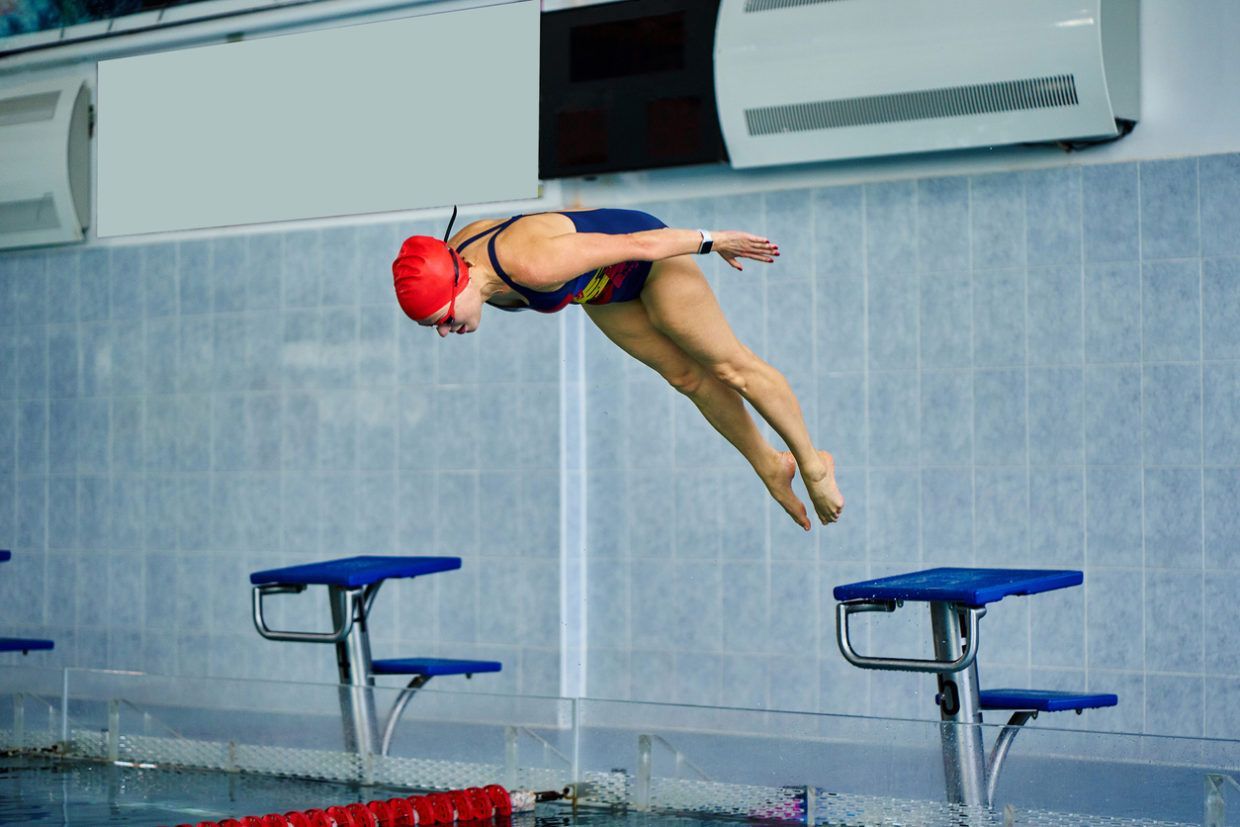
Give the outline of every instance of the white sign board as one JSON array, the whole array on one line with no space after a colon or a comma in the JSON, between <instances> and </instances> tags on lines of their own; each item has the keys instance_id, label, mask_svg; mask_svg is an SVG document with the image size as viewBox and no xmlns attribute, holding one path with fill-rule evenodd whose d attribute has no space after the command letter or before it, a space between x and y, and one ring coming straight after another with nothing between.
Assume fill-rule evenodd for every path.
<instances>
[{"instance_id":1,"label":"white sign board","mask_svg":"<svg viewBox=\"0 0 1240 827\"><path fill-rule=\"evenodd\" d=\"M539 3L527 0L495 6L104 61L98 67L98 236L110 236L413 209L451 204L525 199L537 195Z\"/></svg>"}]
</instances>

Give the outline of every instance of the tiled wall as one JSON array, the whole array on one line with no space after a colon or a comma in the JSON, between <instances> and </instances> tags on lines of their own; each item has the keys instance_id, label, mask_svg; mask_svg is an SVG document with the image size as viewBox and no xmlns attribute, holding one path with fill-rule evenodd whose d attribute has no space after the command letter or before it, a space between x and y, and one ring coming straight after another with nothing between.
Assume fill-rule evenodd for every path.
<instances>
[{"instance_id":1,"label":"tiled wall","mask_svg":"<svg viewBox=\"0 0 1240 827\"><path fill-rule=\"evenodd\" d=\"M833 585L935 564L1083 568L1086 587L1001 603L983 620L979 659L983 684L1116 691L1121 705L1079 719L1087 727L1240 738L1240 175L1240 156L1232 155L763 193L644 206L674 225L767 233L782 246L779 263L733 272L716 259L705 266L738 336L788 375L820 447L834 451L847 504L842 523L804 535L771 501L744 461L660 378L588 330L590 695L935 718L932 677L861 672L844 662L834 643ZM873 654L929 654L928 622L907 610L860 625Z\"/></svg>"},{"instance_id":2,"label":"tiled wall","mask_svg":"<svg viewBox=\"0 0 1240 827\"><path fill-rule=\"evenodd\" d=\"M1122 705L1067 722L1072 725L1240 738L1240 203L1240 155L740 195L644 205L673 225L763 231L781 243L780 263L733 272L715 258L703 262L738 336L783 371L796 389L817 442L835 453L848 506L841 524L804 534L781 513L743 462L684 399L586 325L584 341L557 317L489 313L479 334L442 340L403 321L391 298L387 264L401 234L438 228L384 225L0 256L0 544L16 553L0 570L0 632L54 636L58 649L39 662L196 674L334 677L328 649L260 641L249 624L246 573L295 561L382 551L461 554L463 571L389 586L377 603L376 653L498 657L505 673L474 680L474 687L556 694L560 679L560 345L586 348L588 695L933 718L931 679L856 671L835 650L832 586L929 565L1081 567L1086 588L1001 602L982 622L982 683L1118 691ZM915 654L929 647L926 620L908 611L859 624L870 651ZM277 621L327 615L290 597Z\"/></svg>"},{"instance_id":3,"label":"tiled wall","mask_svg":"<svg viewBox=\"0 0 1240 827\"><path fill-rule=\"evenodd\" d=\"M373 639L376 657L427 654L500 659L505 672L472 680L473 687L554 694L559 688L559 603L537 597L559 574L558 329L555 319L491 316L480 333L443 340L405 320L392 298L389 263L403 235L438 227L375 225L143 245L0 255L0 546L15 553L0 569L0 632L53 637L55 652L5 657L12 662L136 669L163 673L335 680L334 658L329 647L262 641L250 625L248 572L315 559L371 553L455 554L465 558L462 571L388 585L377 600ZM326 628L328 613L323 595L273 598L277 622Z\"/></svg>"}]
</instances>

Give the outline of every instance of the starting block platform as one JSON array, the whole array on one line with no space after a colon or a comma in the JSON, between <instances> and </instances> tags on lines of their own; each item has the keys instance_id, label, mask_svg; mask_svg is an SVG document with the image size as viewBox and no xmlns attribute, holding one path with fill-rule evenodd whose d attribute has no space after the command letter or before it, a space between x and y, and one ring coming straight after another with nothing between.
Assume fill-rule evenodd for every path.
<instances>
[{"instance_id":1,"label":"starting block platform","mask_svg":"<svg viewBox=\"0 0 1240 827\"><path fill-rule=\"evenodd\" d=\"M54 649L54 642L50 640L23 638L0 637L0 652L20 652L24 655L32 651L47 651ZM8 550L0 549L0 564L12 560L12 553Z\"/></svg>"},{"instance_id":2,"label":"starting block platform","mask_svg":"<svg viewBox=\"0 0 1240 827\"><path fill-rule=\"evenodd\" d=\"M977 660L980 643L980 621L989 606L1007 597L1033 595L1083 584L1081 571L953 568L936 568L838 586L832 591L837 603L837 644L846 659L859 668L933 673L937 676L942 745L948 802L989 808L993 801L1001 768L1019 728L1042 712L1076 711L1117 705L1118 697L1114 694L1007 688L982 690L979 683ZM858 612L895 612L909 601L929 604L935 657L931 659L876 657L856 653L849 635L849 618ZM988 759L985 753L981 727L983 710L1005 710L1013 713L999 735Z\"/></svg>"},{"instance_id":3,"label":"starting block platform","mask_svg":"<svg viewBox=\"0 0 1240 827\"><path fill-rule=\"evenodd\" d=\"M434 677L499 672L503 668L500 662L422 657L372 660L368 634L370 609L381 585L389 579L412 578L461 569L461 558L428 556L356 556L251 573L253 620L258 633L268 640L335 644L340 681L346 748L362 753L388 753L397 722L413 695ZM271 595L300 593L313 584L328 587L333 629L330 633L270 629L263 615L264 598ZM373 694L375 675L413 676L392 706L380 737Z\"/></svg>"}]
</instances>

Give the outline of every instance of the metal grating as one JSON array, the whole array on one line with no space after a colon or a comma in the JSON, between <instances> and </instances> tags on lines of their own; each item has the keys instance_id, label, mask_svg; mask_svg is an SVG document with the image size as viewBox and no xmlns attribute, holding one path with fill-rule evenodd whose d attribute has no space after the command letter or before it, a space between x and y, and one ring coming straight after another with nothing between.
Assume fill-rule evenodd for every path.
<instances>
[{"instance_id":1,"label":"metal grating","mask_svg":"<svg viewBox=\"0 0 1240 827\"><path fill-rule=\"evenodd\" d=\"M746 0L743 13L759 12L777 10L810 5L814 5L833 2L840 2L844 0Z\"/></svg>"},{"instance_id":2,"label":"metal grating","mask_svg":"<svg viewBox=\"0 0 1240 827\"><path fill-rule=\"evenodd\" d=\"M1080 105L1073 74L855 98L780 105L745 109L748 134L755 136L903 122L1025 110L1075 106Z\"/></svg>"}]
</instances>

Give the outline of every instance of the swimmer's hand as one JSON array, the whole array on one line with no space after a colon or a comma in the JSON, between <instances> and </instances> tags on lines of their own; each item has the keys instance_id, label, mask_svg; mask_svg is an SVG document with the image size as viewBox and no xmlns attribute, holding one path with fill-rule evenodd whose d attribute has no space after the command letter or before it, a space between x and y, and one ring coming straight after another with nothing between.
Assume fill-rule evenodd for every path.
<instances>
[{"instance_id":1,"label":"swimmer's hand","mask_svg":"<svg viewBox=\"0 0 1240 827\"><path fill-rule=\"evenodd\" d=\"M733 269L744 270L737 258L746 258L771 263L779 254L778 246L766 238L739 231L719 231L712 234L713 240L713 251L718 253Z\"/></svg>"}]
</instances>

